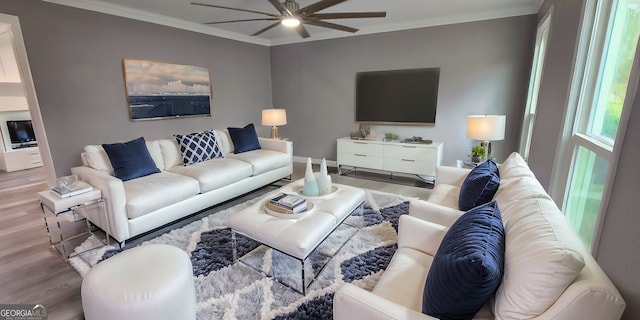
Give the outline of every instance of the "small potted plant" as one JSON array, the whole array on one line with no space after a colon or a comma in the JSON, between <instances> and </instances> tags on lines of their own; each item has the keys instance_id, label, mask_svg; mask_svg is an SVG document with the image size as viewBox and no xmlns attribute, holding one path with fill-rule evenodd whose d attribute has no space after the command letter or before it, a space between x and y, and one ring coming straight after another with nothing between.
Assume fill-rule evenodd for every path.
<instances>
[{"instance_id":1,"label":"small potted plant","mask_svg":"<svg viewBox=\"0 0 640 320\"><path fill-rule=\"evenodd\" d=\"M398 140L398 135L391 133L385 133L384 140L385 141L391 141Z\"/></svg>"},{"instance_id":2,"label":"small potted plant","mask_svg":"<svg viewBox=\"0 0 640 320\"><path fill-rule=\"evenodd\" d=\"M485 148L482 146L473 146L471 149L471 158L472 162L479 162L484 158L485 154Z\"/></svg>"}]
</instances>

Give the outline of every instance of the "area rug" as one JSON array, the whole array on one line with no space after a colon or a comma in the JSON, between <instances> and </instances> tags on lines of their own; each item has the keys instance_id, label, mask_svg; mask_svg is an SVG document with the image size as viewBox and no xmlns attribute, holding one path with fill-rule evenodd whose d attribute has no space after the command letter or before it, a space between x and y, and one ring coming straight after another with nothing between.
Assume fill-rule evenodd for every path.
<instances>
[{"instance_id":1,"label":"area rug","mask_svg":"<svg viewBox=\"0 0 640 320\"><path fill-rule=\"evenodd\" d=\"M220 211L180 228L166 233L139 245L159 243L172 245L186 251L191 258L197 299L197 319L332 319L333 293L346 282L368 290L372 290L397 248L397 229L399 216L408 213L410 199L397 195L368 190L364 204L358 209L316 249L319 255L332 255L331 259L323 266L317 265L313 257L308 259L311 268L320 271L315 280L311 283L304 296L291 289L297 280L301 286L300 271L300 262L245 237L238 237L238 251L243 263L233 263L231 244L231 232L227 225L227 216L260 200L261 196L225 210ZM89 255L83 254L84 259L74 258L69 261L83 277L95 265L122 251L113 246L93 251ZM75 250L80 253L84 247L93 247L98 239L90 238Z\"/></svg>"}]
</instances>

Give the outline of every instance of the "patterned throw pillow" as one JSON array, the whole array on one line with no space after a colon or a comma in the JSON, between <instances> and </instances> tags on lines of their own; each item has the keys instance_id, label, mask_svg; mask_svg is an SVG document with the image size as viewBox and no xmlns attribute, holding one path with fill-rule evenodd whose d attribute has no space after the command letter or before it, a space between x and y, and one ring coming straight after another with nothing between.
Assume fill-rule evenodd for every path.
<instances>
[{"instance_id":1,"label":"patterned throw pillow","mask_svg":"<svg viewBox=\"0 0 640 320\"><path fill-rule=\"evenodd\" d=\"M223 154L215 138L215 133L211 130L207 131L182 135L178 134L174 135L180 146L180 150L183 158L183 162L185 166L212 159L218 158L222 158Z\"/></svg>"}]
</instances>

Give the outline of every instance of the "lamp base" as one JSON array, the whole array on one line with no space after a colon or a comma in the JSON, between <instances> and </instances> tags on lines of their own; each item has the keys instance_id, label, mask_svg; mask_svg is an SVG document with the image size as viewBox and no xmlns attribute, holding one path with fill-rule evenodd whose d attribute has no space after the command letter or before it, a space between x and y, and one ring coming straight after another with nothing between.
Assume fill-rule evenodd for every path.
<instances>
[{"instance_id":1,"label":"lamp base","mask_svg":"<svg viewBox=\"0 0 640 320\"><path fill-rule=\"evenodd\" d=\"M271 137L272 139L277 140L279 139L278 134L278 128L276 126L272 126L271 131Z\"/></svg>"},{"instance_id":2,"label":"lamp base","mask_svg":"<svg viewBox=\"0 0 640 320\"><path fill-rule=\"evenodd\" d=\"M486 141L481 142L481 147L482 145L485 149L485 160L491 159L493 158L492 155L491 143L492 142L484 140Z\"/></svg>"}]
</instances>

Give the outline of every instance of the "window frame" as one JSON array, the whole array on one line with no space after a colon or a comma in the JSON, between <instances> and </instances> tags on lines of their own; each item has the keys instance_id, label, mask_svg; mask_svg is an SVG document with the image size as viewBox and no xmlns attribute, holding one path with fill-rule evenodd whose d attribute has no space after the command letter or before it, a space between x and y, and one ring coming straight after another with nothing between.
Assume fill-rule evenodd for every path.
<instances>
[{"instance_id":1,"label":"window frame","mask_svg":"<svg viewBox=\"0 0 640 320\"><path fill-rule=\"evenodd\" d=\"M583 147L608 161L608 169L604 183L603 190L591 246L591 254L596 258L616 171L617 165L632 106L635 100L640 79L640 48L637 44L615 140L610 143L588 133L592 112L596 106L594 104L605 64L604 59L609 43L610 32L613 27L613 18L618 0L586 0L580 27L579 39L563 127L557 147L549 193L556 202L562 204L563 214L566 208L569 190L579 148ZM583 92L593 92L593 94L583 94Z\"/></svg>"},{"instance_id":2,"label":"window frame","mask_svg":"<svg viewBox=\"0 0 640 320\"><path fill-rule=\"evenodd\" d=\"M536 34L536 40L528 91L527 100L523 117L523 122L520 140L519 152L526 161L528 159L538 105L539 91L541 82L544 72L544 68L548 50L548 45L551 32L551 19L553 15L554 8L552 5L538 24Z\"/></svg>"}]
</instances>

